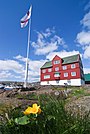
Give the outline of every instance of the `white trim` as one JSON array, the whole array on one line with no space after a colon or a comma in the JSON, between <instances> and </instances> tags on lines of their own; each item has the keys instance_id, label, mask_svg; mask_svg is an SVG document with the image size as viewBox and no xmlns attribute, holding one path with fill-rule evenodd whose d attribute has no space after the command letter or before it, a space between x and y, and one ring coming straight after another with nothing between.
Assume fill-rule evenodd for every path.
<instances>
[{"instance_id":1,"label":"white trim","mask_svg":"<svg viewBox=\"0 0 90 134\"><path fill-rule=\"evenodd\" d=\"M49 67L48 72L52 72L52 68L50 68Z\"/></svg>"},{"instance_id":2,"label":"white trim","mask_svg":"<svg viewBox=\"0 0 90 134\"><path fill-rule=\"evenodd\" d=\"M64 75L64 77L68 77L68 72L65 72Z\"/></svg>"},{"instance_id":3,"label":"white trim","mask_svg":"<svg viewBox=\"0 0 90 134\"><path fill-rule=\"evenodd\" d=\"M59 71L59 67L55 67L55 71Z\"/></svg>"},{"instance_id":4,"label":"white trim","mask_svg":"<svg viewBox=\"0 0 90 134\"><path fill-rule=\"evenodd\" d=\"M44 69L43 68L42 73L46 73L46 69Z\"/></svg>"},{"instance_id":5,"label":"white trim","mask_svg":"<svg viewBox=\"0 0 90 134\"><path fill-rule=\"evenodd\" d=\"M76 72L74 70L72 73L71 71L71 76L76 76Z\"/></svg>"},{"instance_id":6,"label":"white trim","mask_svg":"<svg viewBox=\"0 0 90 134\"><path fill-rule=\"evenodd\" d=\"M62 66L63 71L64 70L67 70L67 66L65 65L66 66Z\"/></svg>"},{"instance_id":7,"label":"white trim","mask_svg":"<svg viewBox=\"0 0 90 134\"><path fill-rule=\"evenodd\" d=\"M54 60L53 64L54 62L54 66L56 64L60 64L60 60Z\"/></svg>"},{"instance_id":8,"label":"white trim","mask_svg":"<svg viewBox=\"0 0 90 134\"><path fill-rule=\"evenodd\" d=\"M58 80L59 82L58 84L55 80L53 81L49 81L49 84L47 84L47 81L41 81L41 83L39 84L44 85L65 85L66 82L68 85L75 86L80 86L86 83L82 80L80 79L70 79L70 80ZM69 83L68 81L69 81L71 82Z\"/></svg>"}]
</instances>

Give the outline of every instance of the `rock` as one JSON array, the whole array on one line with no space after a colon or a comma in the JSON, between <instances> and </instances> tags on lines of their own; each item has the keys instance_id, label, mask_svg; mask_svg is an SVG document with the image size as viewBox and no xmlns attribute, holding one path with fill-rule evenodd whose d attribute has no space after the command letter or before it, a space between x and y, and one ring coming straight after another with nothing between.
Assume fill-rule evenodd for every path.
<instances>
[{"instance_id":1,"label":"rock","mask_svg":"<svg viewBox=\"0 0 90 134\"><path fill-rule=\"evenodd\" d=\"M66 109L71 112L72 112L73 116L74 114L78 114L78 113L82 115L84 115L86 113L90 112L90 96L85 96L83 97L82 97L78 99L74 99L72 98L70 102L66 105Z\"/></svg>"},{"instance_id":2,"label":"rock","mask_svg":"<svg viewBox=\"0 0 90 134\"><path fill-rule=\"evenodd\" d=\"M1 94L7 90L4 89L0 89L0 94Z\"/></svg>"}]
</instances>

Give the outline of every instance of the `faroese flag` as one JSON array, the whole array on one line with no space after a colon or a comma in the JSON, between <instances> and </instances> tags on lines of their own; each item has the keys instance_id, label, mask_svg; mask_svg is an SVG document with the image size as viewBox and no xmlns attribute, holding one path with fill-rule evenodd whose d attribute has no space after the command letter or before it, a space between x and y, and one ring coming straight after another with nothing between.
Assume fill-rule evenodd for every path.
<instances>
[{"instance_id":1,"label":"faroese flag","mask_svg":"<svg viewBox=\"0 0 90 134\"><path fill-rule=\"evenodd\" d=\"M27 25L29 20L31 16L32 5L29 10L24 17L20 20L21 28L23 28Z\"/></svg>"}]
</instances>

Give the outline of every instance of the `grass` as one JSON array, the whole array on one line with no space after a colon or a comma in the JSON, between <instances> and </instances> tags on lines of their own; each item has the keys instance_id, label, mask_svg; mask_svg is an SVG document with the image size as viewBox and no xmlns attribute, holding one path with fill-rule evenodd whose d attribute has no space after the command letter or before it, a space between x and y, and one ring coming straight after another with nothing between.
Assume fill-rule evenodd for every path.
<instances>
[{"instance_id":1,"label":"grass","mask_svg":"<svg viewBox=\"0 0 90 134\"><path fill-rule=\"evenodd\" d=\"M8 111L12 106L10 104L0 103L0 114L2 114Z\"/></svg>"},{"instance_id":2,"label":"grass","mask_svg":"<svg viewBox=\"0 0 90 134\"><path fill-rule=\"evenodd\" d=\"M55 98L49 95L40 95L38 98L38 103L40 106L42 110L41 114L37 116L37 118L33 120L31 120L29 124L25 125L17 125L14 121L14 120L16 117L20 117L24 114L21 112L25 109L20 108L22 107L16 108L8 112L8 115L10 120L8 122L8 120L0 125L0 129L2 134L37 134L89 134L90 132L90 113L87 114L83 116L80 116L79 112L77 115L78 116L75 116L68 112L65 108L65 101L55 99ZM80 93L82 94L81 91Z\"/></svg>"},{"instance_id":3,"label":"grass","mask_svg":"<svg viewBox=\"0 0 90 134\"><path fill-rule=\"evenodd\" d=\"M88 90L84 88L78 88L80 89L76 89L72 90L72 92L70 96L73 97L73 96L80 97L86 96L90 96L90 91L88 94Z\"/></svg>"}]
</instances>

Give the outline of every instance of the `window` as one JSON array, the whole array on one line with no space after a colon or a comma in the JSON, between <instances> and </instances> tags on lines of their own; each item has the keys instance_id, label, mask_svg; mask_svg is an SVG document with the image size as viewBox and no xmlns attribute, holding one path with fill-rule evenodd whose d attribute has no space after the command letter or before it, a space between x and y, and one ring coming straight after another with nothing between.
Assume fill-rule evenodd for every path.
<instances>
[{"instance_id":1,"label":"window","mask_svg":"<svg viewBox=\"0 0 90 134\"><path fill-rule=\"evenodd\" d=\"M59 82L59 80L56 80L57 85Z\"/></svg>"},{"instance_id":2,"label":"window","mask_svg":"<svg viewBox=\"0 0 90 134\"><path fill-rule=\"evenodd\" d=\"M64 73L64 77L68 77L68 73Z\"/></svg>"},{"instance_id":3,"label":"window","mask_svg":"<svg viewBox=\"0 0 90 134\"><path fill-rule=\"evenodd\" d=\"M59 64L60 62L60 60L56 60L55 62L54 60L54 64Z\"/></svg>"},{"instance_id":4,"label":"window","mask_svg":"<svg viewBox=\"0 0 90 134\"><path fill-rule=\"evenodd\" d=\"M50 77L50 75L46 75L45 74L44 79L49 79Z\"/></svg>"},{"instance_id":5,"label":"window","mask_svg":"<svg viewBox=\"0 0 90 134\"><path fill-rule=\"evenodd\" d=\"M75 68L76 67L74 63L73 65L72 63L71 68Z\"/></svg>"},{"instance_id":6,"label":"window","mask_svg":"<svg viewBox=\"0 0 90 134\"><path fill-rule=\"evenodd\" d=\"M76 76L76 72L71 72L71 76Z\"/></svg>"},{"instance_id":7,"label":"window","mask_svg":"<svg viewBox=\"0 0 90 134\"><path fill-rule=\"evenodd\" d=\"M51 72L52 70L52 68L50 68L49 67L48 72Z\"/></svg>"},{"instance_id":8,"label":"window","mask_svg":"<svg viewBox=\"0 0 90 134\"><path fill-rule=\"evenodd\" d=\"M43 71L42 69L42 73L45 73L46 72L45 68Z\"/></svg>"},{"instance_id":9,"label":"window","mask_svg":"<svg viewBox=\"0 0 90 134\"><path fill-rule=\"evenodd\" d=\"M47 84L49 84L49 81L47 81Z\"/></svg>"},{"instance_id":10,"label":"window","mask_svg":"<svg viewBox=\"0 0 90 134\"><path fill-rule=\"evenodd\" d=\"M59 67L57 67L56 66L55 71L58 71L59 69Z\"/></svg>"},{"instance_id":11,"label":"window","mask_svg":"<svg viewBox=\"0 0 90 134\"><path fill-rule=\"evenodd\" d=\"M67 69L67 66L64 66L62 67L64 71L65 70Z\"/></svg>"},{"instance_id":12,"label":"window","mask_svg":"<svg viewBox=\"0 0 90 134\"><path fill-rule=\"evenodd\" d=\"M60 73L56 73L55 72L54 77L60 77Z\"/></svg>"},{"instance_id":13,"label":"window","mask_svg":"<svg viewBox=\"0 0 90 134\"><path fill-rule=\"evenodd\" d=\"M67 80L67 82L70 86L71 83L71 80Z\"/></svg>"}]
</instances>

